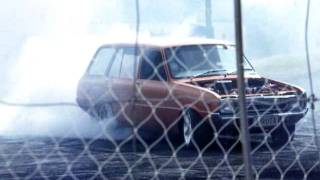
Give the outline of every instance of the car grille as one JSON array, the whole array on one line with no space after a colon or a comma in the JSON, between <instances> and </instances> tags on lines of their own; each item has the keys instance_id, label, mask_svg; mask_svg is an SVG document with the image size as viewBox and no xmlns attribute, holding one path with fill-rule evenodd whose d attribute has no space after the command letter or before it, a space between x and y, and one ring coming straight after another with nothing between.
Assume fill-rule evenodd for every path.
<instances>
[{"instance_id":1,"label":"car grille","mask_svg":"<svg viewBox=\"0 0 320 180\"><path fill-rule=\"evenodd\" d=\"M256 114L260 115L265 114L274 114L292 112L298 112L303 111L306 107L306 97L303 95L293 95L289 96L280 96L258 97L251 97L246 99L247 108L247 112L249 115L252 114L256 115ZM232 104L235 112L239 112L238 104L237 100L233 100Z\"/></svg>"}]
</instances>

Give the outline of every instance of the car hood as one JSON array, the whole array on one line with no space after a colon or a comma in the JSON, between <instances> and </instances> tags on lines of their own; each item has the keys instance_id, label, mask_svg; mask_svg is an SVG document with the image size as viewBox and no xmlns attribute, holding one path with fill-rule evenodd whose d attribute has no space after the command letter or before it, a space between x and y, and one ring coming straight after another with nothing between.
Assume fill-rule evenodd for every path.
<instances>
[{"instance_id":1,"label":"car hood","mask_svg":"<svg viewBox=\"0 0 320 180\"><path fill-rule=\"evenodd\" d=\"M304 89L289 84L273 80L265 78L255 74L256 75L249 75L245 76L246 89L245 90L247 97L258 96L276 96L295 95L304 93ZM204 77L192 79L187 79L179 80L179 83L188 84L201 88L208 90L218 95L222 98L232 97L237 98L238 96L237 81L237 75L224 75L222 76L216 76Z\"/></svg>"}]
</instances>

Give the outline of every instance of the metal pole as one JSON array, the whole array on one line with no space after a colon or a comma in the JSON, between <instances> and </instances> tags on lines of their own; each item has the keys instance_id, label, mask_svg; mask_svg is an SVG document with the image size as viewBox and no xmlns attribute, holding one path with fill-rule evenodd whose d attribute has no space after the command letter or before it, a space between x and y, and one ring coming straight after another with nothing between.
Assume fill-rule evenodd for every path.
<instances>
[{"instance_id":1,"label":"metal pole","mask_svg":"<svg viewBox=\"0 0 320 180\"><path fill-rule=\"evenodd\" d=\"M318 135L317 126L315 118L315 102L318 101L318 100L315 95L314 90L312 73L310 57L309 48L309 18L310 14L311 0L308 0L307 3L307 8L306 13L307 11L305 22L305 48L307 64L307 68L309 81L310 91L311 95L309 101L310 99L311 113L311 117L313 125L314 141L316 142L314 142L317 148L319 159L320 157L320 147Z\"/></svg>"},{"instance_id":2,"label":"metal pole","mask_svg":"<svg viewBox=\"0 0 320 180\"><path fill-rule=\"evenodd\" d=\"M214 35L212 21L212 5L211 0L206 0L205 5L205 14L206 28L207 34L206 34L208 38L214 38Z\"/></svg>"},{"instance_id":3,"label":"metal pole","mask_svg":"<svg viewBox=\"0 0 320 180\"><path fill-rule=\"evenodd\" d=\"M241 4L241 0L234 0L234 8L235 28L236 48L237 70L237 84L239 92L239 100L238 100L240 111L240 116L241 134L240 132L242 147L243 157L245 169L245 176L247 180L251 180L253 178L252 175L252 166L251 153L250 155L251 149L250 138L249 133L247 117L246 106L245 91L244 68L243 63L244 65L243 56L243 49L242 26L242 19Z\"/></svg>"}]
</instances>

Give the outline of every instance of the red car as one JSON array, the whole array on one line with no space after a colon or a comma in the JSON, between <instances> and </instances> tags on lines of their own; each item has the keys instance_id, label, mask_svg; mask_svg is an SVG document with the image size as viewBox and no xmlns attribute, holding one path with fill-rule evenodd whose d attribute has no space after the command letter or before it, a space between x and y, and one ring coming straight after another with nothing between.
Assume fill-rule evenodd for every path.
<instances>
[{"instance_id":1,"label":"red car","mask_svg":"<svg viewBox=\"0 0 320 180\"><path fill-rule=\"evenodd\" d=\"M78 84L77 102L81 108L97 119L106 120L114 119L123 127L136 127L140 136L148 140L167 136L173 140L182 141L186 144L195 143L205 145L217 139L238 139L239 132L238 95L235 56L235 46L224 41L201 39L193 39L184 41L164 42L157 41L149 42L139 42L136 47L135 42L127 43L112 43L101 46L94 56L86 72ZM277 81L264 78L258 75L246 58L245 70L247 111L250 133L253 137L262 135L263 138L267 137L276 143L285 143L292 139L296 124L307 112L307 97L305 91L299 87Z\"/></svg>"}]
</instances>

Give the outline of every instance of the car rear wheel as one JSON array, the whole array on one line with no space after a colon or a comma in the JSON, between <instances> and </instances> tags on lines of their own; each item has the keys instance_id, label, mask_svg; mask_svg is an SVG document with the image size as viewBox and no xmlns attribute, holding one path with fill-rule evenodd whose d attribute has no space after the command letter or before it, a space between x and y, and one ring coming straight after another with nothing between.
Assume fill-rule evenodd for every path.
<instances>
[{"instance_id":1,"label":"car rear wheel","mask_svg":"<svg viewBox=\"0 0 320 180\"><path fill-rule=\"evenodd\" d=\"M96 119L100 121L108 121L114 117L114 115L111 105L107 103L104 103L96 105L95 112L96 110Z\"/></svg>"},{"instance_id":2,"label":"car rear wheel","mask_svg":"<svg viewBox=\"0 0 320 180\"><path fill-rule=\"evenodd\" d=\"M182 118L180 121L180 132L181 140L182 138L184 144L188 146L197 146L200 148L204 147L204 146L208 145L213 138L213 130L208 124L208 123L203 120L194 110L190 109L184 109L182 113Z\"/></svg>"}]
</instances>

